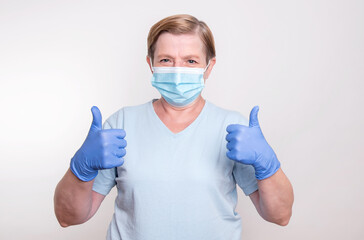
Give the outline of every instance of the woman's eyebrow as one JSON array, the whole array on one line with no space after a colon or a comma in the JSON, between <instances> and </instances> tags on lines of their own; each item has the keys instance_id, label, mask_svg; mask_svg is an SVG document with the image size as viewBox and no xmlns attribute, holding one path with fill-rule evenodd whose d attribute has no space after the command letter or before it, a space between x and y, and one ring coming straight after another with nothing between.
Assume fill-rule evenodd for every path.
<instances>
[{"instance_id":1,"label":"woman's eyebrow","mask_svg":"<svg viewBox=\"0 0 364 240\"><path fill-rule=\"evenodd\" d=\"M191 58L199 59L201 58L197 55L189 55L182 57L186 59Z\"/></svg>"},{"instance_id":2,"label":"woman's eyebrow","mask_svg":"<svg viewBox=\"0 0 364 240\"><path fill-rule=\"evenodd\" d=\"M164 58L164 57L168 58L172 58L173 60L173 57L172 56L168 54L165 54L161 53L163 54L159 54L158 53L157 58Z\"/></svg>"}]
</instances>

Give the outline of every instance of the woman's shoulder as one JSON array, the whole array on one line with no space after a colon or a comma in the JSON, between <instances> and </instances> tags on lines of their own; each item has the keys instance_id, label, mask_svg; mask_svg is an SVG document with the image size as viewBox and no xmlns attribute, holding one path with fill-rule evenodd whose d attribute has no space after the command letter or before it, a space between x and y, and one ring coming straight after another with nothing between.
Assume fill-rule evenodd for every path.
<instances>
[{"instance_id":1,"label":"woman's shoulder","mask_svg":"<svg viewBox=\"0 0 364 240\"><path fill-rule=\"evenodd\" d=\"M230 109L223 107L218 106L208 101L210 113L209 114L212 118L219 119L223 119L225 123L226 122L230 124L237 124L248 125L248 121L246 117L239 112L240 111Z\"/></svg>"},{"instance_id":2,"label":"woman's shoulder","mask_svg":"<svg viewBox=\"0 0 364 240\"><path fill-rule=\"evenodd\" d=\"M142 104L129 106L125 106L121 107L107 118L105 122L106 122L113 128L123 128L123 123L126 116L130 117L135 116L136 116L141 113L145 113L148 107L151 103L151 100L147 102Z\"/></svg>"}]
</instances>

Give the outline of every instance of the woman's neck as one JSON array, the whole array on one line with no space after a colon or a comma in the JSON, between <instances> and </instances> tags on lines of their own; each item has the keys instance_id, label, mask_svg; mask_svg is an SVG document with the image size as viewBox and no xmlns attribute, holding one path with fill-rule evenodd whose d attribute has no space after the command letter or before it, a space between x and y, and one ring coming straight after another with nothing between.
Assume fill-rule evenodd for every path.
<instances>
[{"instance_id":1,"label":"woman's neck","mask_svg":"<svg viewBox=\"0 0 364 240\"><path fill-rule=\"evenodd\" d=\"M173 106L166 102L164 98L161 98L153 103L154 110L163 123L173 132L178 132L189 126L198 116L202 110L205 104L205 100L200 95L195 101L188 105L183 107L177 107Z\"/></svg>"},{"instance_id":2,"label":"woman's neck","mask_svg":"<svg viewBox=\"0 0 364 240\"><path fill-rule=\"evenodd\" d=\"M160 102L161 107L166 114L170 115L189 114L192 112L198 111L199 108L201 111L205 103L205 101L202 97L201 94L196 100L189 104L189 105L181 107L176 107L170 104L163 98L161 98L157 101L155 102Z\"/></svg>"}]
</instances>

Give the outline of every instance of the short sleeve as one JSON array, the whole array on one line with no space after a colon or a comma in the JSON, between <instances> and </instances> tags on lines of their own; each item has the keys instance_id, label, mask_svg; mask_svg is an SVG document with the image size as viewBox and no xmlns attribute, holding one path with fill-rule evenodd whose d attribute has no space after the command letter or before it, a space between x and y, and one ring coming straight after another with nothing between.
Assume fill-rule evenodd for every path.
<instances>
[{"instance_id":1,"label":"short sleeve","mask_svg":"<svg viewBox=\"0 0 364 240\"><path fill-rule=\"evenodd\" d=\"M252 165L247 165L240 163L236 162L234 163L233 172L233 176L235 180L238 185L243 191L246 196L247 196L254 192L259 189L258 188L257 181L255 177L255 171Z\"/></svg>"},{"instance_id":2,"label":"short sleeve","mask_svg":"<svg viewBox=\"0 0 364 240\"><path fill-rule=\"evenodd\" d=\"M235 180L238 185L243 191L246 196L247 196L259 189L258 188L257 181L255 175L255 170L253 166L244 164L234 161L233 174L233 176ZM242 115L238 112L236 123L247 126L249 125L249 121Z\"/></svg>"},{"instance_id":3,"label":"short sleeve","mask_svg":"<svg viewBox=\"0 0 364 240\"><path fill-rule=\"evenodd\" d=\"M92 190L106 196L116 184L115 180L116 176L116 168L113 168L109 169L99 170L94 182ZM103 126L103 129L110 129L112 128L109 122L107 121L106 120Z\"/></svg>"}]
</instances>

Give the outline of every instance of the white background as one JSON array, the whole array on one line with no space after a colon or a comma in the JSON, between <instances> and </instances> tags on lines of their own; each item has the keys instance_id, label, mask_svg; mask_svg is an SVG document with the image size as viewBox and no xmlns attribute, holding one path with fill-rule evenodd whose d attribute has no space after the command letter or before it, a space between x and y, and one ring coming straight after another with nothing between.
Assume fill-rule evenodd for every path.
<instances>
[{"instance_id":1,"label":"white background","mask_svg":"<svg viewBox=\"0 0 364 240\"><path fill-rule=\"evenodd\" d=\"M150 27L160 19L178 13L189 13L206 22L214 33L217 51L217 62L203 93L204 97L219 106L239 111L248 118L253 105L260 105L259 119L264 135L279 157L284 171L293 184L295 195L292 219L288 226L282 227L266 222L259 216L250 200L239 191L238 211L243 219L243 239L260 240L308 239L355 240L364 239L363 143L364 117L363 109L364 97L364 2L351 0L259 1L164 1L6 1L0 0L0 125L2 129L0 136L0 239L104 239L112 215L115 190L108 196L94 218L85 224L64 229L57 224L53 209L53 193L56 185L68 168L70 159L85 139L92 119L90 108L95 104L99 107L105 119L123 106L140 104L160 96L149 82L151 75L145 60L147 35Z\"/></svg>"}]
</instances>

